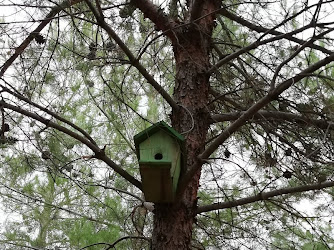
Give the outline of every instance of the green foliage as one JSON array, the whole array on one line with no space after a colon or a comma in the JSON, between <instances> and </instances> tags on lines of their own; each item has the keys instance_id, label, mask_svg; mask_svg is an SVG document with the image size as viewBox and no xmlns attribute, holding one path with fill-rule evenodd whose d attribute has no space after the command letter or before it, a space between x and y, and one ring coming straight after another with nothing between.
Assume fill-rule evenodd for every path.
<instances>
[{"instance_id":1,"label":"green foliage","mask_svg":"<svg viewBox=\"0 0 334 250\"><path fill-rule=\"evenodd\" d=\"M311 242L313 243L308 243L302 246L302 250L326 250L328 249L328 245L327 247L324 243L318 242Z\"/></svg>"},{"instance_id":2,"label":"green foliage","mask_svg":"<svg viewBox=\"0 0 334 250\"><path fill-rule=\"evenodd\" d=\"M78 220L73 221L71 226L67 229L68 231L68 235L70 243L73 246L82 247L94 244L100 242L106 242L106 243L115 241L120 236L119 231L119 227L115 226L102 227L96 223L81 219L76 219ZM101 246L93 246L89 249L101 249Z\"/></svg>"},{"instance_id":3,"label":"green foliage","mask_svg":"<svg viewBox=\"0 0 334 250\"><path fill-rule=\"evenodd\" d=\"M334 177L333 170L334 68L332 63L306 75L304 79L292 83L290 87L258 112L246 117L248 122L232 134L226 129L238 119L242 121L247 110L269 93L273 85L277 86L323 59L328 54L317 47L307 47L293 58L289 58L313 36L329 29L329 24L322 24L329 3L321 1L308 9L308 2L282 1L252 3L238 0L224 1L221 9L189 22L191 15L185 1L166 1L156 8L160 16L158 22L171 15L171 25L178 24L174 29L161 31L162 23L155 24L129 1L90 1L99 12L97 3L101 3L106 23L113 32L107 33L99 23L84 0L55 16L40 33L47 40L41 44L34 39L1 79L1 99L31 115L24 116L4 107L1 120L10 123L12 129L1 136L0 195L4 212L10 215L4 224L0 239L7 249L23 242L27 247L77 249L100 242L111 243L123 236L132 235L151 236L153 214L137 208L142 203L131 195L140 196L141 192L112 169L114 163L139 180L140 176L133 143L133 136L155 122L163 120L170 124L170 115L176 113L136 68L139 63L162 88L173 97L180 95L177 105L201 103L201 108L188 107L187 117L182 117L179 126L194 118L210 127L206 138L201 141L193 140L194 134L199 124L191 124L193 129L184 133L190 148L200 146L194 154L194 159L222 133L229 137L205 162L201 171L201 185L197 193L192 191L190 197L198 197L198 204L185 204L194 209L199 206L222 202L236 207L203 213L196 217L193 236L194 248L205 249L329 249L334 247L332 226L324 227L333 213L333 188L272 197L268 200L235 206L235 201L245 201L247 197L257 197L263 193L332 181ZM212 17L216 18L213 34L201 31L199 41L189 41L189 46L206 41L201 46L204 55L211 54L199 66L209 81L209 99L207 103L192 99L191 93L176 93L176 77L190 72L179 72L183 57L196 59L196 50L184 56L178 54L190 28L198 28ZM26 0L26 7L18 6L15 16L19 21L11 23L1 17L0 59L7 60L38 21L43 20L50 8ZM127 240L116 245L117 249L142 249L146 247L133 240ZM331 35L312 42L323 48L332 50ZM132 62L122 49L113 31L134 55ZM276 32L291 32L312 23L305 33L282 35ZM101 149L113 163L109 165L98 159L99 151L91 149ZM238 56L218 67L216 63L243 50ZM276 40L247 50L248 46L267 39ZM299 204L306 201L313 205L310 211L303 211ZM194 91L203 83L195 79ZM168 37L182 33L172 42ZM49 121L57 125L57 130L51 127ZM102 249L100 244L88 249ZM227 15L225 11L235 14L237 18ZM296 39L306 39L300 45ZM72 124L81 128L85 133L78 130ZM61 121L57 116L64 118L67 122ZM10 88L14 95L5 91ZM290 178L283 174L290 172Z\"/></svg>"}]
</instances>

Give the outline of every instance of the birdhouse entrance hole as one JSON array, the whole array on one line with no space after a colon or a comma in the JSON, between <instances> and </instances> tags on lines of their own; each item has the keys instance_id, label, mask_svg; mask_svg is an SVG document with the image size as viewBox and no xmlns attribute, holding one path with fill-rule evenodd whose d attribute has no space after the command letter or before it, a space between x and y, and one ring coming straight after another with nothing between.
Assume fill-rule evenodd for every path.
<instances>
[{"instance_id":1,"label":"birdhouse entrance hole","mask_svg":"<svg viewBox=\"0 0 334 250\"><path fill-rule=\"evenodd\" d=\"M142 184L142 188L146 201L150 201L156 203L173 203L174 201L182 166L184 166L185 158L185 141L184 137L172 128L162 121L151 126L138 134L134 136L134 140L138 159Z\"/></svg>"},{"instance_id":2,"label":"birdhouse entrance hole","mask_svg":"<svg viewBox=\"0 0 334 250\"><path fill-rule=\"evenodd\" d=\"M154 160L159 160L163 159L163 157L162 153L156 153L154 157L156 159Z\"/></svg>"}]
</instances>

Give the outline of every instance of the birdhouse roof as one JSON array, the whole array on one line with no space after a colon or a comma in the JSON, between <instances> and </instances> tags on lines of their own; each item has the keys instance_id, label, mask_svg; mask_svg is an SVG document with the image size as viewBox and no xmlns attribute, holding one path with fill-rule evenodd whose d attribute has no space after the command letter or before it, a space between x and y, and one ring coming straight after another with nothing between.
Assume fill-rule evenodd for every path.
<instances>
[{"instance_id":1,"label":"birdhouse roof","mask_svg":"<svg viewBox=\"0 0 334 250\"><path fill-rule=\"evenodd\" d=\"M140 144L151 136L159 131L163 130L165 132L170 136L174 138L179 142L182 149L185 141L184 137L175 130L169 126L163 121L160 121L160 122L153 124L153 125L134 136L134 140L136 148L137 150L139 145Z\"/></svg>"}]
</instances>

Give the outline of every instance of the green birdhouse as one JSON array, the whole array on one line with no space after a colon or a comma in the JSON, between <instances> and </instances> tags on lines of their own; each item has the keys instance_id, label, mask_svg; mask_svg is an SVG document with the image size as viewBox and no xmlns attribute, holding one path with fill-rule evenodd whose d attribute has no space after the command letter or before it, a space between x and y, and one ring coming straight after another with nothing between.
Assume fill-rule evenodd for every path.
<instances>
[{"instance_id":1,"label":"green birdhouse","mask_svg":"<svg viewBox=\"0 0 334 250\"><path fill-rule=\"evenodd\" d=\"M158 203L170 203L174 201L174 199L181 170L184 159L184 137L168 125L162 121L155 124L138 134L134 136L134 140L136 149L136 153L138 158L143 189L146 201Z\"/></svg>"}]
</instances>

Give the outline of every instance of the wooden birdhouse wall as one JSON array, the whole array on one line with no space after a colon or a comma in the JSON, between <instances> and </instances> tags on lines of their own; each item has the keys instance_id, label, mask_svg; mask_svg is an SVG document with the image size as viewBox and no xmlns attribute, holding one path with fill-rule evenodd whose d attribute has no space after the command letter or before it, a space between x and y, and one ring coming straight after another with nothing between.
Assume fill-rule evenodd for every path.
<instances>
[{"instance_id":1,"label":"wooden birdhouse wall","mask_svg":"<svg viewBox=\"0 0 334 250\"><path fill-rule=\"evenodd\" d=\"M136 149L136 154L139 161L139 166L142 183L143 191L146 201L149 201L157 203L170 203L174 202L175 195L181 170L184 165L185 157L185 141L184 137L171 127L161 120L160 122L156 123L134 136L134 140Z\"/></svg>"},{"instance_id":2,"label":"wooden birdhouse wall","mask_svg":"<svg viewBox=\"0 0 334 250\"><path fill-rule=\"evenodd\" d=\"M181 165L181 150L177 140L164 131L162 130L155 133L139 144L139 162L145 196L146 201L161 202L172 202L176 191Z\"/></svg>"}]
</instances>

